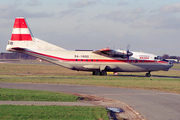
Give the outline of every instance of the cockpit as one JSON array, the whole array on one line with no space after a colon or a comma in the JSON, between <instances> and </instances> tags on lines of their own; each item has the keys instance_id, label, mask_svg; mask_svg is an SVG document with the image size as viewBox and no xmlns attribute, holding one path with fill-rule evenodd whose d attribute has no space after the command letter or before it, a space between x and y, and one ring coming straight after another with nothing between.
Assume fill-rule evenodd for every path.
<instances>
[{"instance_id":1,"label":"cockpit","mask_svg":"<svg viewBox=\"0 0 180 120\"><path fill-rule=\"evenodd\" d=\"M158 56L153 58L156 60L160 60L164 59L160 56Z\"/></svg>"},{"instance_id":2,"label":"cockpit","mask_svg":"<svg viewBox=\"0 0 180 120\"><path fill-rule=\"evenodd\" d=\"M164 59L160 56L154 57L155 60L157 60L169 62L168 60Z\"/></svg>"}]
</instances>

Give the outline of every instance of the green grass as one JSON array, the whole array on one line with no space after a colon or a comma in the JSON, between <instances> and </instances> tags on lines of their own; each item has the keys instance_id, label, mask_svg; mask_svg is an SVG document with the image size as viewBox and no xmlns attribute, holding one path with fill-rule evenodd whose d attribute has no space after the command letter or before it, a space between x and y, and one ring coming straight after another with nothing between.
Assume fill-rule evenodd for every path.
<instances>
[{"instance_id":1,"label":"green grass","mask_svg":"<svg viewBox=\"0 0 180 120\"><path fill-rule=\"evenodd\" d=\"M175 63L173 67L172 68L180 69L180 64Z\"/></svg>"},{"instance_id":2,"label":"green grass","mask_svg":"<svg viewBox=\"0 0 180 120\"><path fill-rule=\"evenodd\" d=\"M69 106L34 106L14 105L0 105L0 119L52 119L71 120L85 120L83 119L90 120L105 120L108 118L107 113L105 108L99 107L89 107ZM0 88L0 101L56 101L71 102L75 102L78 97L74 95L56 92L43 91L31 90L11 89L5 89Z\"/></svg>"},{"instance_id":3,"label":"green grass","mask_svg":"<svg viewBox=\"0 0 180 120\"><path fill-rule=\"evenodd\" d=\"M85 107L61 106L28 106L4 105L0 105L0 119L39 119L47 119L70 120L108 120L106 109L101 107Z\"/></svg>"},{"instance_id":4,"label":"green grass","mask_svg":"<svg viewBox=\"0 0 180 120\"><path fill-rule=\"evenodd\" d=\"M79 97L74 95L63 93L55 92L45 91L29 90L13 89L5 89L0 88L0 100L2 101L6 101L4 100L9 101L54 101L71 102L76 102L76 99Z\"/></svg>"},{"instance_id":5,"label":"green grass","mask_svg":"<svg viewBox=\"0 0 180 120\"><path fill-rule=\"evenodd\" d=\"M47 76L41 77L43 76L29 77L24 77L26 76L20 77L5 77L0 79L1 82L13 82L20 83L24 82L29 83L44 83L63 84L73 84L84 85L103 86L114 87L129 88L142 89L155 90L166 91L171 92L180 93L180 79L168 78L154 78L138 77L120 76L95 76L87 75L89 76L84 76L80 75L82 76L61 76L51 77Z\"/></svg>"}]
</instances>

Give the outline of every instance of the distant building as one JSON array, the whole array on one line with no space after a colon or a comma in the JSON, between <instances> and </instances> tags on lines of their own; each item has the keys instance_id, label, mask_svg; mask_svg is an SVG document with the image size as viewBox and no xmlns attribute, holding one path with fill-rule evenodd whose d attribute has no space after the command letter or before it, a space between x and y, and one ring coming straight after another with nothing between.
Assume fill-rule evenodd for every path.
<instances>
[{"instance_id":1,"label":"distant building","mask_svg":"<svg viewBox=\"0 0 180 120\"><path fill-rule=\"evenodd\" d=\"M179 59L165 59L174 63L179 63Z\"/></svg>"}]
</instances>

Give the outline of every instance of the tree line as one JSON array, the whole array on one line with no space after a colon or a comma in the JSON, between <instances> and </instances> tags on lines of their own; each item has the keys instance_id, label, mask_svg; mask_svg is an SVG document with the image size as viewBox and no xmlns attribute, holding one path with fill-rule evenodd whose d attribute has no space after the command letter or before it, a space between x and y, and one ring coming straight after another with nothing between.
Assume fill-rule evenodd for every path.
<instances>
[{"instance_id":1,"label":"tree line","mask_svg":"<svg viewBox=\"0 0 180 120\"><path fill-rule=\"evenodd\" d=\"M0 55L0 59L22 59L29 60L33 60L38 59L36 57L23 53L1 53Z\"/></svg>"},{"instance_id":2,"label":"tree line","mask_svg":"<svg viewBox=\"0 0 180 120\"><path fill-rule=\"evenodd\" d=\"M161 57L164 59L175 59L180 60L180 57L178 56L170 56L167 54L165 54Z\"/></svg>"}]
</instances>

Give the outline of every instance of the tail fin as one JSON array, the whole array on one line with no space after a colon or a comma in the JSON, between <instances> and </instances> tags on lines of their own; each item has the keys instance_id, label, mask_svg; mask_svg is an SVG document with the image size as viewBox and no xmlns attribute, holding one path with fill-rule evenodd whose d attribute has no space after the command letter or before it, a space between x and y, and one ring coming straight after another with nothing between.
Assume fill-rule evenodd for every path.
<instances>
[{"instance_id":1,"label":"tail fin","mask_svg":"<svg viewBox=\"0 0 180 120\"><path fill-rule=\"evenodd\" d=\"M45 50L43 51L60 50L66 50L62 48L52 44L39 39L34 37L32 34L24 17L18 17L16 18L15 19L15 20L11 37L11 40L8 41L8 44L6 48L7 51L20 52L27 50L27 49L32 51L36 50L37 51L41 51Z\"/></svg>"},{"instance_id":2,"label":"tail fin","mask_svg":"<svg viewBox=\"0 0 180 120\"><path fill-rule=\"evenodd\" d=\"M33 36L30 30L24 17L19 17L15 18L15 20L14 25L11 38L11 41L33 41L32 36L33 38Z\"/></svg>"}]
</instances>

